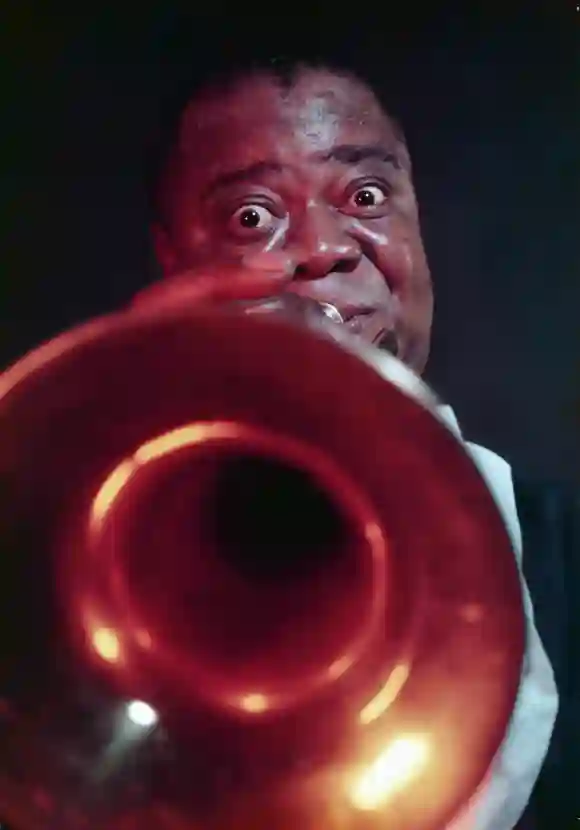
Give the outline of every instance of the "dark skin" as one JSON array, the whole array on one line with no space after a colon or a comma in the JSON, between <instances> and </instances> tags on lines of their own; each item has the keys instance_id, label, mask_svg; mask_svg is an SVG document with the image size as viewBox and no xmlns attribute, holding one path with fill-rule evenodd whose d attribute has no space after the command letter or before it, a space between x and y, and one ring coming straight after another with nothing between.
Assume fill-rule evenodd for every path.
<instances>
[{"instance_id":1,"label":"dark skin","mask_svg":"<svg viewBox=\"0 0 580 830\"><path fill-rule=\"evenodd\" d=\"M181 297L224 299L294 294L334 305L348 321L347 328L364 342L378 344L388 332L399 357L420 374L428 357L433 300L430 274L424 250L408 152L398 129L381 108L373 93L359 81L330 71L303 69L289 92L281 90L274 79L263 73L245 76L226 88L209 89L189 104L183 115L178 140L162 186L162 222L153 228L154 246L165 276L172 278L147 296L159 298L180 286Z\"/></svg>"}]
</instances>

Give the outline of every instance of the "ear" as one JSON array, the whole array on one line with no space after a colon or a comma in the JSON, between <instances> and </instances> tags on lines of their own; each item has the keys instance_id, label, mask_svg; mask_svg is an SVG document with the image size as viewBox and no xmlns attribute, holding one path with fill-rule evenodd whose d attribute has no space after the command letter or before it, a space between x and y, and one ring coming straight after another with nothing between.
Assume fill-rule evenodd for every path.
<instances>
[{"instance_id":1,"label":"ear","mask_svg":"<svg viewBox=\"0 0 580 830\"><path fill-rule=\"evenodd\" d=\"M152 243L155 256L161 268L164 277L170 277L178 273L179 268L177 255L168 233L159 223L153 223L150 228Z\"/></svg>"}]
</instances>

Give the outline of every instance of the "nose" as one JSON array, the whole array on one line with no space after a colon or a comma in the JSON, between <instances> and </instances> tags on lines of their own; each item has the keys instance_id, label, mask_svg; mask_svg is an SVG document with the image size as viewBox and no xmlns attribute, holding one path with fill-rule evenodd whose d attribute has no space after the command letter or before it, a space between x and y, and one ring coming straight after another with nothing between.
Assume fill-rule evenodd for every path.
<instances>
[{"instance_id":1,"label":"nose","mask_svg":"<svg viewBox=\"0 0 580 830\"><path fill-rule=\"evenodd\" d=\"M362 254L359 243L346 232L341 221L342 217L327 206L317 204L308 206L300 226L296 230L294 241L294 258L296 263L294 279L307 281L321 279L331 273L353 271L359 262Z\"/></svg>"}]
</instances>

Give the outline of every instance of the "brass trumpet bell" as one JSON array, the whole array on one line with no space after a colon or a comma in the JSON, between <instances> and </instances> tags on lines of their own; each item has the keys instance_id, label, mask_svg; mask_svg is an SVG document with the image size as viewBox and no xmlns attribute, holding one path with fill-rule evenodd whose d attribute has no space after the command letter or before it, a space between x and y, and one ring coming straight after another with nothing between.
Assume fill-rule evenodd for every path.
<instances>
[{"instance_id":1,"label":"brass trumpet bell","mask_svg":"<svg viewBox=\"0 0 580 830\"><path fill-rule=\"evenodd\" d=\"M478 788L505 734L518 690L524 643L524 624L518 571L501 517L479 474L459 443L426 406L337 345L280 320L207 310L113 315L81 326L26 356L0 378L0 817L16 830L145 829L261 830L442 829Z\"/></svg>"}]
</instances>

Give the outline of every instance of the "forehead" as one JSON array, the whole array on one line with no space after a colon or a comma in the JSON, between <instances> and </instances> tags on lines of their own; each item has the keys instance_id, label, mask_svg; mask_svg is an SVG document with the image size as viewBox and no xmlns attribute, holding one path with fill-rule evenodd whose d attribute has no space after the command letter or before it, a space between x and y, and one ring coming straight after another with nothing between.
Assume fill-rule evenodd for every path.
<instances>
[{"instance_id":1,"label":"forehead","mask_svg":"<svg viewBox=\"0 0 580 830\"><path fill-rule=\"evenodd\" d=\"M229 168L233 169L266 160L285 164L343 145L381 144L390 149L399 143L397 129L369 89L358 80L323 71L303 71L290 89L283 89L267 74L247 77L226 88L212 90L189 104L182 118L174 159L189 179L206 179Z\"/></svg>"}]
</instances>

